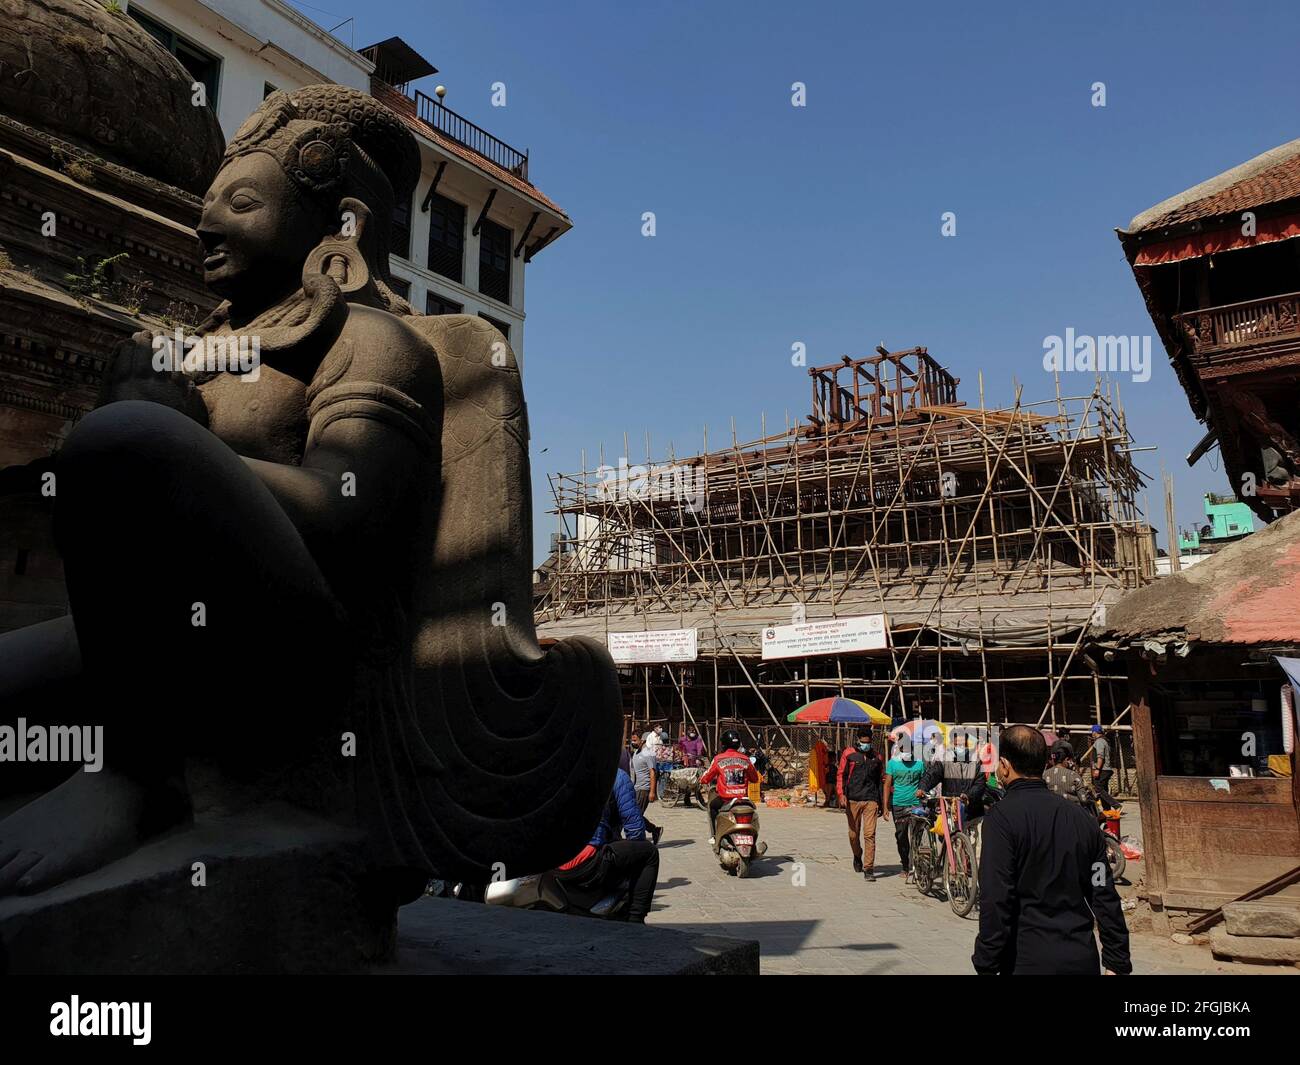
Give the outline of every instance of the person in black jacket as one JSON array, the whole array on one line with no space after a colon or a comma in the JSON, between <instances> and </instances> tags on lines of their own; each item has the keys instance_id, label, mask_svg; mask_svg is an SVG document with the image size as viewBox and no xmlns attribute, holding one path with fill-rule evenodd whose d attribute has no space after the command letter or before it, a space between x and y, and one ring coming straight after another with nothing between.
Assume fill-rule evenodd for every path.
<instances>
[{"instance_id":1,"label":"person in black jacket","mask_svg":"<svg viewBox=\"0 0 1300 1065\"><path fill-rule=\"evenodd\" d=\"M997 773L1006 796L984 816L980 877L980 923L972 961L977 974L1098 974L1099 967L1093 922L1101 933L1101 964L1108 975L1131 973L1128 933L1106 857L1105 844L1095 820L1078 807L1050 793L1042 777L1048 748L1039 730L1017 724L1001 732Z\"/></svg>"},{"instance_id":2,"label":"person in black jacket","mask_svg":"<svg viewBox=\"0 0 1300 1065\"><path fill-rule=\"evenodd\" d=\"M918 786L918 792L930 792L942 783L944 798L956 798L964 795L970 797L983 793L985 774L979 755L967 732L959 726L952 730L947 747L939 752L939 756L929 761Z\"/></svg>"}]
</instances>

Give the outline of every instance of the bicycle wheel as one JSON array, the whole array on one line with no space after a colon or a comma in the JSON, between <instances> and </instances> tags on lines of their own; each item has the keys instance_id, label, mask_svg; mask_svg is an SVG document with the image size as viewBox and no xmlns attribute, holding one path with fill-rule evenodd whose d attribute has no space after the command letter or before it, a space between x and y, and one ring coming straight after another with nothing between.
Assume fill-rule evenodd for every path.
<instances>
[{"instance_id":1,"label":"bicycle wheel","mask_svg":"<svg viewBox=\"0 0 1300 1065\"><path fill-rule=\"evenodd\" d=\"M921 818L913 818L909 824L908 833L911 867L915 886L922 896L929 894L933 875L930 858L931 848L927 826Z\"/></svg>"},{"instance_id":2,"label":"bicycle wheel","mask_svg":"<svg viewBox=\"0 0 1300 1065\"><path fill-rule=\"evenodd\" d=\"M962 831L952 837L952 869L946 859L944 867L944 886L953 912L960 917L966 917L974 907L978 893L977 873L973 846L968 836Z\"/></svg>"},{"instance_id":3,"label":"bicycle wheel","mask_svg":"<svg viewBox=\"0 0 1300 1065\"><path fill-rule=\"evenodd\" d=\"M1120 841L1108 833L1103 833L1105 839L1107 855L1107 861L1110 867L1113 881L1118 883L1125 872L1127 860L1123 852Z\"/></svg>"}]
</instances>

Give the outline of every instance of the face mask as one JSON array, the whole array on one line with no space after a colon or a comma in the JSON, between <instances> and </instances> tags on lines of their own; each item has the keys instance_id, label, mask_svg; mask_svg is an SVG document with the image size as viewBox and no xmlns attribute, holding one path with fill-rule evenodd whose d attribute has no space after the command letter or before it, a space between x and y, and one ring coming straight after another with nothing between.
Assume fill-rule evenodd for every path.
<instances>
[{"instance_id":1,"label":"face mask","mask_svg":"<svg viewBox=\"0 0 1300 1065\"><path fill-rule=\"evenodd\" d=\"M871 750L871 743L859 743L858 745L859 751L866 752Z\"/></svg>"}]
</instances>

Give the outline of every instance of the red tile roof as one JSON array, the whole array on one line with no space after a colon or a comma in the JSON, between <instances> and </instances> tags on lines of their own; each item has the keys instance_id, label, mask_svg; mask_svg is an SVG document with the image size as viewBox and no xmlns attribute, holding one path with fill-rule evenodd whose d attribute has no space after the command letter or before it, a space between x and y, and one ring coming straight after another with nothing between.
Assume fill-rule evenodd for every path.
<instances>
[{"instance_id":1,"label":"red tile roof","mask_svg":"<svg viewBox=\"0 0 1300 1065\"><path fill-rule=\"evenodd\" d=\"M441 149L455 156L500 182L511 187L551 212L569 221L567 213L530 183L456 141L418 117L414 101L379 79L372 79L372 95L395 112L412 131L432 141Z\"/></svg>"},{"instance_id":2,"label":"red tile roof","mask_svg":"<svg viewBox=\"0 0 1300 1065\"><path fill-rule=\"evenodd\" d=\"M1281 518L1191 568L1130 593L1107 609L1105 621L1091 632L1095 638L1137 643L1146 640L1248 645L1300 643L1300 532L1300 510Z\"/></svg>"},{"instance_id":3,"label":"red tile roof","mask_svg":"<svg viewBox=\"0 0 1300 1065\"><path fill-rule=\"evenodd\" d=\"M1251 209L1300 197L1300 139L1273 149L1159 204L1133 219L1127 231L1133 233L1165 229L1201 219L1239 213Z\"/></svg>"}]
</instances>

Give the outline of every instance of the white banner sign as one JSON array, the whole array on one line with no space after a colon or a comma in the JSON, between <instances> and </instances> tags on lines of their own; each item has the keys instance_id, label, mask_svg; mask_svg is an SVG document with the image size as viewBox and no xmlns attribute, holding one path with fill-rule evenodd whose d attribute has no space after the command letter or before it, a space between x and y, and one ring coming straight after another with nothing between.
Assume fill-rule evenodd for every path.
<instances>
[{"instance_id":1,"label":"white banner sign","mask_svg":"<svg viewBox=\"0 0 1300 1065\"><path fill-rule=\"evenodd\" d=\"M874 614L857 617L819 619L800 624L767 627L763 631L761 644L763 660L798 657L808 657L884 649L888 647L888 629L885 614Z\"/></svg>"},{"instance_id":2,"label":"white banner sign","mask_svg":"<svg viewBox=\"0 0 1300 1065\"><path fill-rule=\"evenodd\" d=\"M627 632L612 632L607 634L607 646L616 664L641 664L696 661L697 657L697 629L692 629Z\"/></svg>"}]
</instances>

